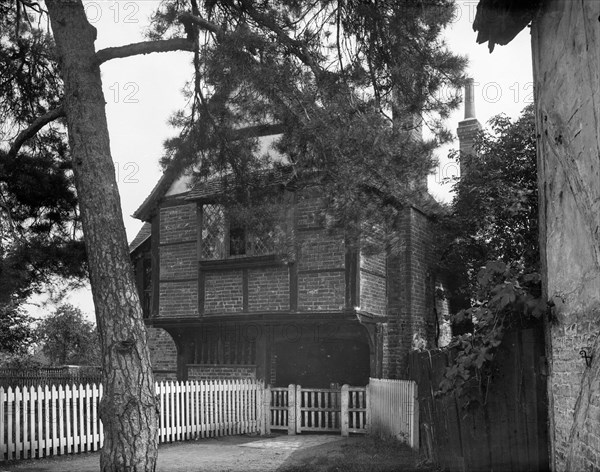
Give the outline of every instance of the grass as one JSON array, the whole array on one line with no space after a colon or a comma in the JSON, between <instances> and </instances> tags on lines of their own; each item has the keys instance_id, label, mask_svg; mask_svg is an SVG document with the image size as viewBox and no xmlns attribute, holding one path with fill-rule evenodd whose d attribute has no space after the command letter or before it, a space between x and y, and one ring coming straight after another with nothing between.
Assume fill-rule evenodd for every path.
<instances>
[{"instance_id":1,"label":"grass","mask_svg":"<svg viewBox=\"0 0 600 472\"><path fill-rule=\"evenodd\" d=\"M298 451L291 455L285 463L276 472L382 472L413 471L432 472L438 469L430 465L423 463L417 454L406 445L393 440L385 440L372 437L352 437L345 441L334 442Z\"/></svg>"}]
</instances>

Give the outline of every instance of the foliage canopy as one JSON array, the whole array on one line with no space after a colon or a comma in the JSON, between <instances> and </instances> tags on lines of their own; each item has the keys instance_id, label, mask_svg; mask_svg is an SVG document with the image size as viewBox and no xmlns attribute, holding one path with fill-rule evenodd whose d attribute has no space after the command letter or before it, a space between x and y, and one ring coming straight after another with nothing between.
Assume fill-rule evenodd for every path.
<instances>
[{"instance_id":1,"label":"foliage canopy","mask_svg":"<svg viewBox=\"0 0 600 472\"><path fill-rule=\"evenodd\" d=\"M47 356L52 365L99 365L100 361L98 333L93 323L86 320L81 310L69 304L61 304L55 312L40 322L37 332L42 352Z\"/></svg>"},{"instance_id":2,"label":"foliage canopy","mask_svg":"<svg viewBox=\"0 0 600 472\"><path fill-rule=\"evenodd\" d=\"M9 146L0 148L0 307L4 322L21 319L16 310L28 296L39 290L55 276L80 281L86 277L85 252L80 228L76 194L72 173L72 167L64 126L61 122L53 123L25 142L18 152L11 152L10 145L17 139L18 135L41 115L60 107L63 87L58 73L52 38L44 28L36 12L28 12L13 2L0 3L0 101L0 140ZM13 332L18 332L24 326L13 324Z\"/></svg>"},{"instance_id":3,"label":"foliage canopy","mask_svg":"<svg viewBox=\"0 0 600 472\"><path fill-rule=\"evenodd\" d=\"M170 0L162 3L147 34L152 40L189 34L199 46L194 55L195 76L187 88L190 107L175 114L171 123L182 130L179 137L167 141L163 165L191 169L199 180L219 175L232 175L232 202L249 203L254 172L272 166L286 166L295 183L317 184L324 190L331 224L357 231L361 224L393 221L400 207L425 195L422 183L433 166L431 149L450 137L441 122L459 102L458 94L439 94L441 89L457 90L462 84L465 59L450 52L441 37L442 30L452 20L453 2L445 0L417 0L370 2L349 2L325 1L301 2L286 0L275 2L233 1L188 3ZM268 156L259 152L259 135L279 135ZM423 126L432 131L430 140L420 139Z\"/></svg>"}]
</instances>

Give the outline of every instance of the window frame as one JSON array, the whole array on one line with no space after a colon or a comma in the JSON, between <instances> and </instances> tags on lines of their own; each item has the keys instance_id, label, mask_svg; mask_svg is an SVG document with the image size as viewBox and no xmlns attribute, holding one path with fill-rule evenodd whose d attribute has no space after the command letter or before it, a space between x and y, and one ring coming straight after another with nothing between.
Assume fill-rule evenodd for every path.
<instances>
[{"instance_id":1,"label":"window frame","mask_svg":"<svg viewBox=\"0 0 600 472\"><path fill-rule=\"evenodd\" d=\"M244 259L248 259L265 258L270 259L277 256L277 251L274 243L269 252L261 254L255 254L255 246L252 242L251 234L246 226L242 226L232 227L231 221L231 217L226 205L217 201L203 201L198 203L199 207L199 227L198 232L199 236L198 241L198 257L200 261L204 263ZM222 252L221 256L205 257L204 245L205 241L203 234L205 227L205 207L208 205L220 206L222 208L223 228ZM231 247L231 231L235 229L242 229L244 242L244 254L232 254Z\"/></svg>"}]
</instances>

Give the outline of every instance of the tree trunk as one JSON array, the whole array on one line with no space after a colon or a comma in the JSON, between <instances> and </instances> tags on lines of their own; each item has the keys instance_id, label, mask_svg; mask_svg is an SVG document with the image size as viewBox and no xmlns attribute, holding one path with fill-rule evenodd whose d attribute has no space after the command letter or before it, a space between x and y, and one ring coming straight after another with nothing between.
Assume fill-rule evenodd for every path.
<instances>
[{"instance_id":1,"label":"tree trunk","mask_svg":"<svg viewBox=\"0 0 600 472\"><path fill-rule=\"evenodd\" d=\"M104 427L104 445L100 458L101 471L154 471L157 457L157 421L155 391L140 304L130 261L115 173L111 155L100 72L95 53L96 29L88 23L80 0L46 0L65 88L64 102L75 178L89 263L91 284L102 351L104 397L100 406L100 414Z\"/></svg>"}]
</instances>

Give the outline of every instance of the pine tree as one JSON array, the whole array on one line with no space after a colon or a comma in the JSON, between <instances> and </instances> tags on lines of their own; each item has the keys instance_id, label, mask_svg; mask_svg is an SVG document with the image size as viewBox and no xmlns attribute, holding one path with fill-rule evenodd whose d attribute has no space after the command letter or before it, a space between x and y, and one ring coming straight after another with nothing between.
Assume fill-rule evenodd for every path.
<instances>
[{"instance_id":1,"label":"pine tree","mask_svg":"<svg viewBox=\"0 0 600 472\"><path fill-rule=\"evenodd\" d=\"M70 158L86 248L102 353L104 396L100 410L106 439L101 455L101 470L155 470L157 447L157 425L153 378L145 340L141 309L130 264L110 148L99 67L104 61L147 53L183 50L192 52L195 70L189 86L190 109L181 111L171 121L182 130L179 136L169 141L164 161L172 172L194 168L200 179L219 173L232 176L237 190L258 171L272 164L253 154L259 135L283 133L276 147L285 155L298 182L315 179L331 203L331 219L351 228L377 208L378 214L393 219L394 213L423 190L415 183L425 176L432 166L431 148L448 137L440 122L457 103L456 95L445 101L436 93L443 87L460 87L465 60L450 53L440 39L441 30L452 18L452 1L446 0L315 2L280 1L271 3L249 1L163 2L153 21L148 41L95 52L96 30L87 21L81 0L46 0L52 33L32 27L32 34L44 35L46 43L40 46L49 59L47 70L28 74L34 87L14 100L35 105L16 108L11 120L18 124L30 124L15 139L6 159L14 159L44 126L60 118L67 126ZM13 16L18 54L28 58L34 51L19 48L19 39L27 33L19 26L31 20L30 15L46 15L35 1L16 0L1 7ZM414 132L424 125L432 130L433 139L422 143ZM0 59L4 64L15 58L5 53Z\"/></svg>"}]
</instances>

